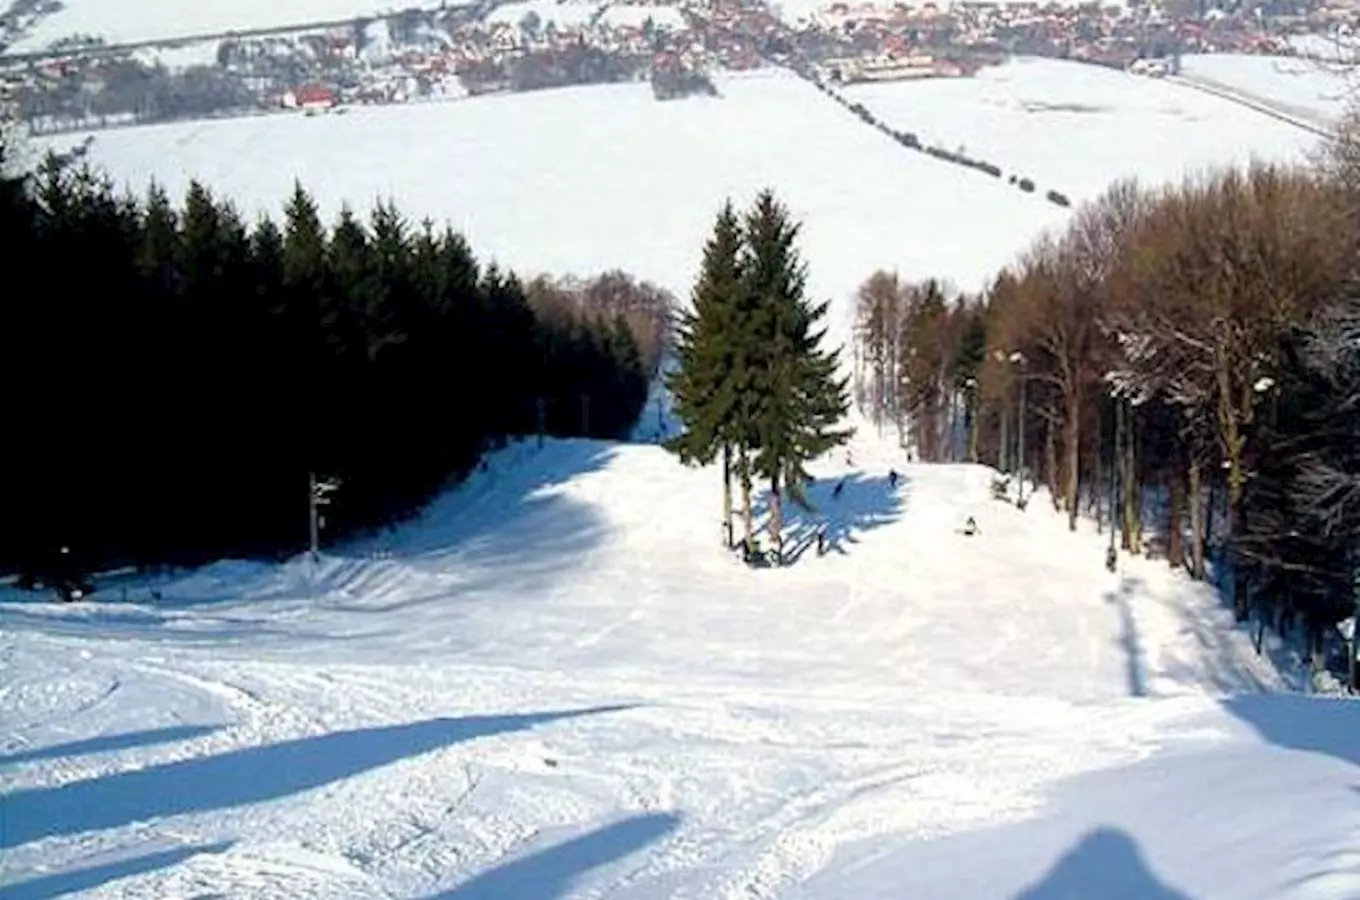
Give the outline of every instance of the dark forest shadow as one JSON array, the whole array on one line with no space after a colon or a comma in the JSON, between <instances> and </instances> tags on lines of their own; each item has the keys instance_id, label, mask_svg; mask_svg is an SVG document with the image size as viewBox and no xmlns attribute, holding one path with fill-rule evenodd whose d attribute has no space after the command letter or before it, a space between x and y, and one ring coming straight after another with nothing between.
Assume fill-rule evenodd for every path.
<instances>
[{"instance_id":1,"label":"dark forest shadow","mask_svg":"<svg viewBox=\"0 0 1360 900\"><path fill-rule=\"evenodd\" d=\"M631 707L619 705L565 711L515 715L446 718L324 734L126 771L59 786L18 790L0 797L0 850L44 838L112 828L160 817L213 810L272 800L308 791L400 760L481 737L522 730L554 721L623 710Z\"/></svg>"},{"instance_id":2,"label":"dark forest shadow","mask_svg":"<svg viewBox=\"0 0 1360 900\"><path fill-rule=\"evenodd\" d=\"M682 819L676 814L654 813L634 816L498 866L447 892L428 898L428 900L551 900L567 896L577 878L586 872L629 855L660 839L677 828Z\"/></svg>"}]
</instances>

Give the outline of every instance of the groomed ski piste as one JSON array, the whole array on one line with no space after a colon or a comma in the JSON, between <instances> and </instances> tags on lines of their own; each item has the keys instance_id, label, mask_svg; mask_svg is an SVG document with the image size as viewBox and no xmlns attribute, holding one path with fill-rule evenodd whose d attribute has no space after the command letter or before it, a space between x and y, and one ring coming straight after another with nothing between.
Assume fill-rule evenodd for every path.
<instances>
[{"instance_id":1,"label":"groomed ski piste","mask_svg":"<svg viewBox=\"0 0 1360 900\"><path fill-rule=\"evenodd\" d=\"M158 581L112 579L87 603L60 605L5 596L0 608L0 895L12 900L65 895L142 898L831 898L1340 900L1360 897L1360 706L1297 693L1294 674L1257 657L1214 595L1158 562L1125 558L1116 574L1104 570L1104 541L1089 528L1072 535L1041 493L1024 511L990 497L991 471L976 465L907 465L894 441L862 423L854 442L816 466L815 515L799 514L790 528L796 551L822 526L831 544L824 556L811 546L787 569L750 569L720 547L718 473L684 468L657 445L533 440L511 445L414 523L328 551L317 565L226 562Z\"/></svg>"}]
</instances>

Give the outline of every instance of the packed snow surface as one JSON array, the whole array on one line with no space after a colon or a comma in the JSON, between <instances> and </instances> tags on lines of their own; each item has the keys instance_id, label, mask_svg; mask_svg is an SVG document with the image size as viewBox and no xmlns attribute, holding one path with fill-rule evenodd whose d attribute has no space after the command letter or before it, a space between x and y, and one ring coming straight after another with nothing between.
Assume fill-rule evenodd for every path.
<instances>
[{"instance_id":1,"label":"packed snow surface","mask_svg":"<svg viewBox=\"0 0 1360 900\"><path fill-rule=\"evenodd\" d=\"M938 146L998 165L1003 171L1032 179L1041 193L1054 189L1075 201L1095 198L1117 179L1133 176L1152 184L1173 181L1204 167L1245 162L1251 159L1300 160L1319 142L1316 135L1248 108L1185 86L1095 65L1048 59L1020 58L1002 65L984 68L973 77L859 85L845 89L846 96L861 103L895 129L915 133L923 144ZM1230 78L1249 57L1237 57L1213 71Z\"/></svg>"},{"instance_id":2,"label":"packed snow surface","mask_svg":"<svg viewBox=\"0 0 1360 900\"><path fill-rule=\"evenodd\" d=\"M0 791L0 894L22 899L87 888L122 897L668 898L1029 897L1105 896L1353 899L1360 889L1357 707L1274 693L1285 680L1253 653L1214 597L1157 562L1128 562L1116 575L1104 571L1101 538L1068 532L1040 495L1025 513L991 498L983 467L907 465L868 432L817 467L816 516L795 515L791 568L752 571L718 548L716 472L682 468L659 447L578 441L517 444L407 527L326 553L319 565L223 563L159 584L113 582L87 604L0 603ZM814 520L827 527L829 553L808 546ZM891 465L905 476L894 490L885 478ZM971 514L981 533L960 533Z\"/></svg>"}]
</instances>

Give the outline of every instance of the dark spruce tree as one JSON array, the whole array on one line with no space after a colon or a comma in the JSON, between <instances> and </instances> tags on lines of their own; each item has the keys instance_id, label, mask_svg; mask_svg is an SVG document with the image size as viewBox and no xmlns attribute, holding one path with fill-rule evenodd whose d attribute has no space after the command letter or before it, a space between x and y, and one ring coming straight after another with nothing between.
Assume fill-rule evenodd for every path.
<instances>
[{"instance_id":1,"label":"dark spruce tree","mask_svg":"<svg viewBox=\"0 0 1360 900\"><path fill-rule=\"evenodd\" d=\"M737 364L750 358L743 348L744 311L741 260L743 241L740 221L729 200L717 216L712 234L705 247L701 272L692 292L692 309L681 312L676 351L678 365L666 378L673 400L674 412L684 428L664 445L686 465L709 465L721 453L723 486L722 515L724 540L729 548L735 543L732 525L733 506L731 485L734 447L742 447L741 460L746 461L745 449L751 445L749 422L743 430L741 395L737 377ZM743 465L745 535L749 543L752 529L749 501L749 470Z\"/></svg>"},{"instance_id":2,"label":"dark spruce tree","mask_svg":"<svg viewBox=\"0 0 1360 900\"><path fill-rule=\"evenodd\" d=\"M794 245L801 227L769 190L759 195L745 222L746 260L743 277L755 312L748 340L752 341L754 385L759 402L755 409L754 427L759 446L754 461L755 472L769 481L771 496L770 536L775 545L775 562L782 562L783 501L786 497L802 507L808 506L804 490L809 478L804 465L849 439L851 430L836 428L850 408L848 379L837 379L838 353L820 348L826 330L815 330L830 305L826 302L813 306L806 297L806 270Z\"/></svg>"},{"instance_id":3,"label":"dark spruce tree","mask_svg":"<svg viewBox=\"0 0 1360 900\"><path fill-rule=\"evenodd\" d=\"M31 178L0 181L0 232L21 276L28 268L45 283L41 302L0 303L0 325L10 339L1 383L26 387L8 394L13 458L0 474L5 531L0 540L0 568L69 592L84 568L193 563L226 555L281 556L306 548L308 472L344 478L322 538L388 524L413 510L450 478L469 472L489 444L533 431L535 399L562 387L566 413L551 434L619 436L636 420L647 393L636 340L622 321L578 315L574 338L535 315L516 276L498 269L483 273L462 237L427 226L414 234L390 204L376 209L367 228L347 213L328 235L312 199L298 186L287 204L283 231L265 218L249 230L233 208L194 183L178 208L154 185L143 203L115 196L108 181L75 159L50 158Z\"/></svg>"}]
</instances>

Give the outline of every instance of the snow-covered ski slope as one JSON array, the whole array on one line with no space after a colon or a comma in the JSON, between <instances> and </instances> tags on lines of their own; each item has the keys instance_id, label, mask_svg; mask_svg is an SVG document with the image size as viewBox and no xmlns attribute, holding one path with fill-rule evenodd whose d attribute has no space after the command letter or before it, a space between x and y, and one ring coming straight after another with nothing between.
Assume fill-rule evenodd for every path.
<instances>
[{"instance_id":1,"label":"snow-covered ski slope","mask_svg":"<svg viewBox=\"0 0 1360 900\"><path fill-rule=\"evenodd\" d=\"M896 450L868 433L818 467L817 516L800 519L793 542L800 550L813 520L826 525L833 549L821 558L811 547L787 570L749 570L718 548L716 473L682 468L657 447L578 441L516 444L414 523L328 554L319 566L225 563L152 587L133 580L80 605L0 604L0 896L23 899L88 887L93 897L443 898L1066 897L1055 889L1019 894L1057 864L1049 885L1081 884L1084 896L1162 898L1137 886L1173 884L1191 898L1355 898L1360 890L1357 708L1271 692L1285 683L1232 628L1212 596L1152 562L1105 572L1100 538L1069 534L1039 498L1025 513L989 498L989 472L977 466L903 466ZM894 465L906 478L894 491L885 478ZM959 533L970 514L981 534Z\"/></svg>"}]
</instances>

